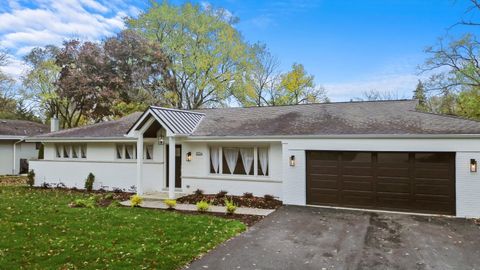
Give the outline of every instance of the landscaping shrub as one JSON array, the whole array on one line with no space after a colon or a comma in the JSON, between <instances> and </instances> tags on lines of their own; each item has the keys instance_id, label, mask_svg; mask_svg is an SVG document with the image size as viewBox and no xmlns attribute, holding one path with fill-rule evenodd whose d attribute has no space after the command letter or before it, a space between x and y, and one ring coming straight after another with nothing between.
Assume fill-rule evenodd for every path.
<instances>
[{"instance_id":1,"label":"landscaping shrub","mask_svg":"<svg viewBox=\"0 0 480 270\"><path fill-rule=\"evenodd\" d=\"M224 198L228 193L228 192L224 190L222 190L220 191L216 194L217 199L218 198Z\"/></svg>"},{"instance_id":2,"label":"landscaping shrub","mask_svg":"<svg viewBox=\"0 0 480 270\"><path fill-rule=\"evenodd\" d=\"M194 191L194 194L198 196L200 196L204 194L204 191L200 189L198 189Z\"/></svg>"},{"instance_id":3,"label":"landscaping shrub","mask_svg":"<svg viewBox=\"0 0 480 270\"><path fill-rule=\"evenodd\" d=\"M89 192L91 192L93 189L93 184L95 180L95 176L91 173L89 173L85 182L85 189Z\"/></svg>"},{"instance_id":4,"label":"landscaping shrub","mask_svg":"<svg viewBox=\"0 0 480 270\"><path fill-rule=\"evenodd\" d=\"M95 208L96 203L95 196L94 198L93 196L86 199L77 199L71 203L70 204L71 207L78 207L91 208Z\"/></svg>"},{"instance_id":5,"label":"landscaping shrub","mask_svg":"<svg viewBox=\"0 0 480 270\"><path fill-rule=\"evenodd\" d=\"M133 195L130 199L131 207L139 207L142 202L143 202L143 198L141 196L137 195Z\"/></svg>"},{"instance_id":6,"label":"landscaping shrub","mask_svg":"<svg viewBox=\"0 0 480 270\"><path fill-rule=\"evenodd\" d=\"M253 194L254 193L246 192L244 194L243 192L243 197L250 199L254 197Z\"/></svg>"},{"instance_id":7,"label":"landscaping shrub","mask_svg":"<svg viewBox=\"0 0 480 270\"><path fill-rule=\"evenodd\" d=\"M234 214L237 208L237 206L233 201L232 199L228 200L229 199L225 199L225 205L227 214Z\"/></svg>"},{"instance_id":8,"label":"landscaping shrub","mask_svg":"<svg viewBox=\"0 0 480 270\"><path fill-rule=\"evenodd\" d=\"M31 188L34 184L35 180L35 173L33 169L29 171L27 177L27 183Z\"/></svg>"},{"instance_id":9,"label":"landscaping shrub","mask_svg":"<svg viewBox=\"0 0 480 270\"><path fill-rule=\"evenodd\" d=\"M196 204L196 206L198 211L201 212L207 212L209 210L210 206L209 202L208 202L204 200L201 201Z\"/></svg>"},{"instance_id":10,"label":"landscaping shrub","mask_svg":"<svg viewBox=\"0 0 480 270\"><path fill-rule=\"evenodd\" d=\"M117 187L113 188L112 192L113 191L115 193L121 193L124 191L120 188Z\"/></svg>"},{"instance_id":11,"label":"landscaping shrub","mask_svg":"<svg viewBox=\"0 0 480 270\"><path fill-rule=\"evenodd\" d=\"M111 200L113 200L114 196L112 193L107 193L104 197L104 199Z\"/></svg>"},{"instance_id":12,"label":"landscaping shrub","mask_svg":"<svg viewBox=\"0 0 480 270\"><path fill-rule=\"evenodd\" d=\"M172 199L167 199L163 201L165 202L164 203L168 206L168 209L173 210L176 206L177 203L176 200Z\"/></svg>"},{"instance_id":13,"label":"landscaping shrub","mask_svg":"<svg viewBox=\"0 0 480 270\"><path fill-rule=\"evenodd\" d=\"M274 196L272 195L266 194L265 196L264 194L264 198L266 201L270 201L274 200Z\"/></svg>"}]
</instances>

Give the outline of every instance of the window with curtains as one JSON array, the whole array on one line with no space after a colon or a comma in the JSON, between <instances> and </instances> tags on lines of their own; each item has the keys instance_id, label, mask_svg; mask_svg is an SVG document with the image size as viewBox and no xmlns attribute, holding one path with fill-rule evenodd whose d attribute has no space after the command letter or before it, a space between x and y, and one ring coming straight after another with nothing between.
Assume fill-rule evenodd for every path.
<instances>
[{"instance_id":1,"label":"window with curtains","mask_svg":"<svg viewBox=\"0 0 480 270\"><path fill-rule=\"evenodd\" d=\"M55 150L56 156L57 158L72 159L86 159L87 157L87 148L86 144L55 144Z\"/></svg>"},{"instance_id":2,"label":"window with curtains","mask_svg":"<svg viewBox=\"0 0 480 270\"><path fill-rule=\"evenodd\" d=\"M226 147L212 146L210 149L210 173L215 174L247 175L253 175L268 176L269 167L268 151L268 147Z\"/></svg>"},{"instance_id":3,"label":"window with curtains","mask_svg":"<svg viewBox=\"0 0 480 270\"><path fill-rule=\"evenodd\" d=\"M116 144L116 159L121 159L128 160L137 159L136 146L135 144ZM148 160L153 160L153 144L144 144L143 159Z\"/></svg>"}]
</instances>

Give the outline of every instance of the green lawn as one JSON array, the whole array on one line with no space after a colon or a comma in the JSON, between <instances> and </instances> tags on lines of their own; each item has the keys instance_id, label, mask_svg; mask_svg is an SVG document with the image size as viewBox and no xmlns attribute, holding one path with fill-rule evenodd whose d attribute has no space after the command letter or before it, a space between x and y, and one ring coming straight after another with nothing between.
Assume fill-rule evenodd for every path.
<instances>
[{"instance_id":1,"label":"green lawn","mask_svg":"<svg viewBox=\"0 0 480 270\"><path fill-rule=\"evenodd\" d=\"M237 221L201 215L190 215L136 208L126 208L122 207L89 209L68 207L69 202L85 195L61 191L32 189L25 187L0 187L0 269L7 269L136 269L178 269L199 255L206 252L223 241L234 236L245 229L245 225Z\"/></svg>"}]
</instances>

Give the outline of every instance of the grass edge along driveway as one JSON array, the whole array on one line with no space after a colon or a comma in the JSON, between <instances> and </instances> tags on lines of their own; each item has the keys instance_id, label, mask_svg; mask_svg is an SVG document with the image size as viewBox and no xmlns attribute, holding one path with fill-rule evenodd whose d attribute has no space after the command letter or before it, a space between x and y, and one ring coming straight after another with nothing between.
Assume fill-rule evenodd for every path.
<instances>
[{"instance_id":1,"label":"grass edge along driveway","mask_svg":"<svg viewBox=\"0 0 480 270\"><path fill-rule=\"evenodd\" d=\"M119 207L101 208L70 208L67 204L75 199L90 196L85 194L60 190L44 190L25 187L0 187L0 265L5 269L45 269L102 269L106 268L117 269L123 268L132 269L178 269L200 255L205 253L217 245L245 230L245 225L238 221L203 215L188 215L163 211L153 211L148 209Z\"/></svg>"}]
</instances>

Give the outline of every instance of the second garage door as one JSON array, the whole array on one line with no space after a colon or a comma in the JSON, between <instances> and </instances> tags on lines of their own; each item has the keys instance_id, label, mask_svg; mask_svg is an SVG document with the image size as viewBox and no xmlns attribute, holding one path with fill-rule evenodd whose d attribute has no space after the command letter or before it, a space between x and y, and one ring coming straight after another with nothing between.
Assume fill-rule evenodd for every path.
<instances>
[{"instance_id":1,"label":"second garage door","mask_svg":"<svg viewBox=\"0 0 480 270\"><path fill-rule=\"evenodd\" d=\"M405 211L455 215L455 153L394 152L344 152L322 151L307 151L307 204L314 205L323 205Z\"/></svg>"}]
</instances>

